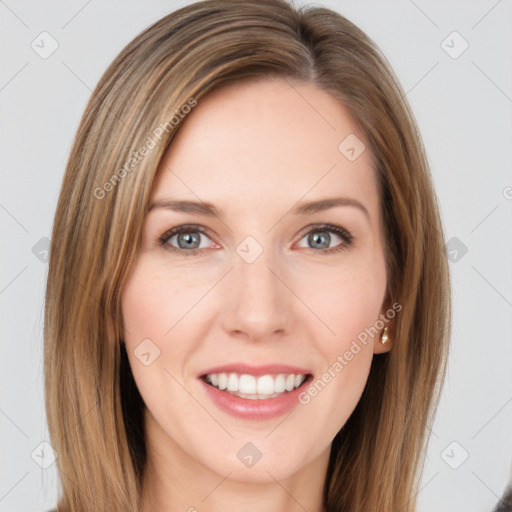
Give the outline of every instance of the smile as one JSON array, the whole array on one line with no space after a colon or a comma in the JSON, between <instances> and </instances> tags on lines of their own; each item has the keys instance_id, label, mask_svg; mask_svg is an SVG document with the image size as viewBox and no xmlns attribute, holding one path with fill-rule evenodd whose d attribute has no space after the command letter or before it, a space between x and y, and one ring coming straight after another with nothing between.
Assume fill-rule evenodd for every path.
<instances>
[{"instance_id":1,"label":"smile","mask_svg":"<svg viewBox=\"0 0 512 512\"><path fill-rule=\"evenodd\" d=\"M226 373L213 373L205 375L204 379L207 383L221 391L225 391L239 397L252 400L262 400L277 397L300 387L306 379L308 375L298 374L268 374L261 376L256 376L248 374Z\"/></svg>"},{"instance_id":2,"label":"smile","mask_svg":"<svg viewBox=\"0 0 512 512\"><path fill-rule=\"evenodd\" d=\"M298 397L313 380L312 372L308 369L285 365L274 364L258 366L253 366L242 363L237 363L207 369L198 374L199 381L202 385L206 398L222 411L238 418L252 421L276 418L289 412L300 404Z\"/></svg>"}]
</instances>

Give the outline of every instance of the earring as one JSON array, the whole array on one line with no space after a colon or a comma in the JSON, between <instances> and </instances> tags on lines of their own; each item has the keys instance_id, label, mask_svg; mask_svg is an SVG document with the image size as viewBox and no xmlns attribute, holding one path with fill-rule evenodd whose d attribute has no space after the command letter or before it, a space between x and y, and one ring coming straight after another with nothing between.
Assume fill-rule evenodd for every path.
<instances>
[{"instance_id":1,"label":"earring","mask_svg":"<svg viewBox=\"0 0 512 512\"><path fill-rule=\"evenodd\" d=\"M388 327L386 326L383 331L383 332L381 336L381 340L382 344L385 344L388 340L389 339L388 334Z\"/></svg>"}]
</instances>

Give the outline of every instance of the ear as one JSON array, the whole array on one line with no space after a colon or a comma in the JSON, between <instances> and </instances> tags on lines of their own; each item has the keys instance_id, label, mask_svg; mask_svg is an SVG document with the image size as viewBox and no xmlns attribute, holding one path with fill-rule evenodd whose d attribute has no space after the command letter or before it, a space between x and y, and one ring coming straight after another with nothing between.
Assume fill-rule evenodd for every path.
<instances>
[{"instance_id":1,"label":"ear","mask_svg":"<svg viewBox=\"0 0 512 512\"><path fill-rule=\"evenodd\" d=\"M395 320L399 310L394 308L391 300L387 299L384 304L380 312L378 320L380 320L379 325L384 324L378 335L375 336L374 341L374 354L377 354L389 352L392 348L394 343L396 330L396 322ZM382 344L382 335L386 326L388 331L386 331L388 338L386 342Z\"/></svg>"}]
</instances>

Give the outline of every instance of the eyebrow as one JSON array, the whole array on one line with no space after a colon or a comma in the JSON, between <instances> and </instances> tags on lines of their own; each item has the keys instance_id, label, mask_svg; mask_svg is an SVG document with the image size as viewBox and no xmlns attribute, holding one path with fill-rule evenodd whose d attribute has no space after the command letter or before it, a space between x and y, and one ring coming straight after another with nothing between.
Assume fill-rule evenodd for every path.
<instances>
[{"instance_id":1,"label":"eyebrow","mask_svg":"<svg viewBox=\"0 0 512 512\"><path fill-rule=\"evenodd\" d=\"M149 207L148 212L154 209L161 208L167 209L178 212L222 218L222 214L212 203L183 200L176 200L164 199L152 203ZM368 211L362 203L355 199L344 197L333 197L302 203L293 209L291 213L297 215L308 215L327 210L336 207L350 206L355 207L365 214L368 219L370 218Z\"/></svg>"}]
</instances>

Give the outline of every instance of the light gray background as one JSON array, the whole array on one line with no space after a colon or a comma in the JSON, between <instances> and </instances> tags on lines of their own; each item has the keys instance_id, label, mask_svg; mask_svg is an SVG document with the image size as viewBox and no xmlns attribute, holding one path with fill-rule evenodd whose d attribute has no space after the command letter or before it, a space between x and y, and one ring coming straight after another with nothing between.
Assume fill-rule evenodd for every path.
<instances>
[{"instance_id":1,"label":"light gray background","mask_svg":"<svg viewBox=\"0 0 512 512\"><path fill-rule=\"evenodd\" d=\"M402 83L417 118L427 150L442 211L447 240L454 238L451 267L454 301L452 347L447 381L433 431L419 499L421 512L489 512L503 492L510 473L512 458L512 358L511 335L512 289L511 285L512 181L511 167L512 53L511 0L451 1L327 1L321 3L342 13L369 34L385 53ZM41 459L39 443L48 440L43 398L42 351L43 297L47 266L34 246L44 237L49 237L60 185L71 144L88 97L107 65L136 34L164 15L189 2L163 1L26 1L0 0L0 46L1 58L0 93L1 173L0 208L2 263L0 271L0 301L2 316L0 423L2 459L0 470L0 511L46 510L55 504L58 482L54 464L43 470L33 459L49 462L47 450ZM58 42L58 49L45 60L30 45L45 30ZM470 47L455 59L464 42L451 32L457 31Z\"/></svg>"}]
</instances>

